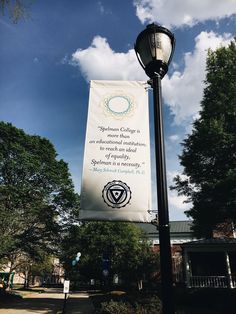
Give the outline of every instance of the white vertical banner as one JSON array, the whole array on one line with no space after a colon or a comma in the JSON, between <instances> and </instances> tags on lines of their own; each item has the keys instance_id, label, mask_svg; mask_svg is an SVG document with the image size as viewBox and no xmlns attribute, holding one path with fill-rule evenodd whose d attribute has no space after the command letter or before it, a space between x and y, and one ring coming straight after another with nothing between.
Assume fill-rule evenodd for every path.
<instances>
[{"instance_id":1,"label":"white vertical banner","mask_svg":"<svg viewBox=\"0 0 236 314\"><path fill-rule=\"evenodd\" d=\"M150 154L149 119L147 82L138 81L91 81L85 146L81 195L81 207L79 215L81 220L129 221L138 222L150 222L151 190Z\"/></svg>"}]
</instances>

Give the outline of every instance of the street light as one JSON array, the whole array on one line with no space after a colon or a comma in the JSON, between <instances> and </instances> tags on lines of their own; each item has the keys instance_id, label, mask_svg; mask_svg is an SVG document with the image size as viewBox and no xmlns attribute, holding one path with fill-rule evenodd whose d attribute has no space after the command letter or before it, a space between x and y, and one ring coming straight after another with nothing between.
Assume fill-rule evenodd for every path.
<instances>
[{"instance_id":1,"label":"street light","mask_svg":"<svg viewBox=\"0 0 236 314\"><path fill-rule=\"evenodd\" d=\"M137 37L135 45L135 51L139 62L151 80L151 85L153 89L154 111L155 150L156 158L156 176L157 188L159 232L160 248L161 277L162 287L162 294L163 314L174 314L173 290L172 273L172 265L170 239L170 233L168 207L165 157L163 124L162 109L161 80L168 71L168 67L172 57L175 45L175 39L173 34L166 28L154 24L150 24Z\"/></svg>"}]
</instances>

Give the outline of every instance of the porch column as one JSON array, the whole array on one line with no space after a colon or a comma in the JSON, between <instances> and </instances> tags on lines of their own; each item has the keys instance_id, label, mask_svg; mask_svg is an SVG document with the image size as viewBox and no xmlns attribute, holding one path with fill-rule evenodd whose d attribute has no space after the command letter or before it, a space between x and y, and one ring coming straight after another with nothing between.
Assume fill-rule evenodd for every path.
<instances>
[{"instance_id":1,"label":"porch column","mask_svg":"<svg viewBox=\"0 0 236 314\"><path fill-rule=\"evenodd\" d=\"M186 285L188 288L191 287L190 280L190 266L189 261L188 254L186 249L184 249L184 263L185 267L186 279Z\"/></svg>"},{"instance_id":2,"label":"porch column","mask_svg":"<svg viewBox=\"0 0 236 314\"><path fill-rule=\"evenodd\" d=\"M225 252L226 264L227 271L228 285L229 288L234 288L232 278L231 268L230 263L229 256L228 252Z\"/></svg>"}]
</instances>

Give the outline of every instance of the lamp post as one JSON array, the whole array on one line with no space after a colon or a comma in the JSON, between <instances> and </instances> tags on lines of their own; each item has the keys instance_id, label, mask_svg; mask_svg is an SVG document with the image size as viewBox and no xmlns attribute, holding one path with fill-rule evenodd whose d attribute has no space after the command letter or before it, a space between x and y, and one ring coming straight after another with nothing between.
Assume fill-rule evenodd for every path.
<instances>
[{"instance_id":1,"label":"lamp post","mask_svg":"<svg viewBox=\"0 0 236 314\"><path fill-rule=\"evenodd\" d=\"M139 62L151 80L151 85L153 89L154 113L155 148L156 162L156 176L157 188L159 233L160 249L161 278L162 288L162 296L163 314L174 314L173 290L172 273L172 265L170 239L167 187L166 173L163 124L162 109L161 80L168 71L168 66L171 60L173 54L175 43L174 35L166 28L154 24L150 24L137 37L135 45L135 51Z\"/></svg>"}]
</instances>

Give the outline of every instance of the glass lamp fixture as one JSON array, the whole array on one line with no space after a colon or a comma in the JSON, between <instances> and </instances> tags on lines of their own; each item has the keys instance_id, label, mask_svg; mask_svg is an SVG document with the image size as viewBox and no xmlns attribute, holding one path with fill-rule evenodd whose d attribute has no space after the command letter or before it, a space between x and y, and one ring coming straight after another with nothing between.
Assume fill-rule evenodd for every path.
<instances>
[{"instance_id":1,"label":"glass lamp fixture","mask_svg":"<svg viewBox=\"0 0 236 314\"><path fill-rule=\"evenodd\" d=\"M136 40L134 48L139 62L145 71L148 76L152 79L154 76L159 75L162 79L168 70L168 66L172 58L174 50L175 44L175 39L173 34L167 29L158 25L154 24L147 25L146 29L139 34Z\"/></svg>"}]
</instances>

